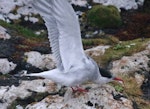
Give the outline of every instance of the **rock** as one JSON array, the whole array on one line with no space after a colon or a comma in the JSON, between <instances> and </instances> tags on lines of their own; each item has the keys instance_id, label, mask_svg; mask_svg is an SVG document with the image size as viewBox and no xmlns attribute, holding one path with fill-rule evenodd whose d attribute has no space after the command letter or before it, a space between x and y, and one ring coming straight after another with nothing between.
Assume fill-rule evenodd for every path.
<instances>
[{"instance_id":1,"label":"rock","mask_svg":"<svg viewBox=\"0 0 150 109\"><path fill-rule=\"evenodd\" d=\"M11 22L13 20L18 20L22 17L21 16L29 17L29 18L25 20L27 20L34 23L38 22L38 19L32 14L36 14L38 13L34 10L33 10L30 2L32 2L32 0L8 0L6 1L0 0L0 19L5 21L7 22ZM71 4L80 6L85 7L86 7L88 6L90 9L92 4L91 1L92 1L96 3L100 3L104 5L113 5L117 7L118 9L123 8L127 10L130 9L137 9L139 5L140 6L143 5L144 0L121 0L117 1L113 0L94 0L88 1L90 3L91 3L91 4L89 4L87 2L87 0L68 0ZM21 20L23 20L22 18Z\"/></svg>"},{"instance_id":2,"label":"rock","mask_svg":"<svg viewBox=\"0 0 150 109\"><path fill-rule=\"evenodd\" d=\"M53 84L52 86L53 82L52 81L45 79L41 79L37 80L27 81L22 81L18 87L17 87L13 85L11 87L7 86L3 87L5 86L0 86L0 98L1 102L0 103L0 107L3 107L0 109L7 109L7 107L11 105L15 100L19 98L20 99L24 99L30 96L32 96L33 92L36 93L51 92L55 91L56 88Z\"/></svg>"},{"instance_id":3,"label":"rock","mask_svg":"<svg viewBox=\"0 0 150 109\"><path fill-rule=\"evenodd\" d=\"M147 71L147 73L150 69L148 65L148 64L150 60L148 56L150 54L150 50L147 49L141 52L133 54L135 55L129 56L124 56L119 60L114 61L112 67L111 72L115 73L116 74L126 74L133 73L141 71Z\"/></svg>"},{"instance_id":4,"label":"rock","mask_svg":"<svg viewBox=\"0 0 150 109\"><path fill-rule=\"evenodd\" d=\"M13 70L14 70L17 65L12 62L9 62L8 59L4 58L5 59L0 59L0 71L2 74L6 74Z\"/></svg>"},{"instance_id":5,"label":"rock","mask_svg":"<svg viewBox=\"0 0 150 109\"><path fill-rule=\"evenodd\" d=\"M139 87L140 86L142 85L144 80L146 80L143 78L145 77L140 74L136 73L135 75L135 79Z\"/></svg>"},{"instance_id":6,"label":"rock","mask_svg":"<svg viewBox=\"0 0 150 109\"><path fill-rule=\"evenodd\" d=\"M10 39L12 37L8 34L6 29L1 26L0 27L0 39L5 39L3 40Z\"/></svg>"},{"instance_id":7,"label":"rock","mask_svg":"<svg viewBox=\"0 0 150 109\"><path fill-rule=\"evenodd\" d=\"M67 0L71 2L71 4L82 6L86 6L87 5L87 1L85 0Z\"/></svg>"},{"instance_id":8,"label":"rock","mask_svg":"<svg viewBox=\"0 0 150 109\"><path fill-rule=\"evenodd\" d=\"M16 109L23 109L23 107L19 105L18 106L17 104Z\"/></svg>"},{"instance_id":9,"label":"rock","mask_svg":"<svg viewBox=\"0 0 150 109\"><path fill-rule=\"evenodd\" d=\"M110 5L116 6L118 9L123 8L127 10L132 9L137 9L140 4L140 6L143 5L144 0L118 0L120 1L112 0L92 0L96 3L100 3L107 6Z\"/></svg>"},{"instance_id":10,"label":"rock","mask_svg":"<svg viewBox=\"0 0 150 109\"><path fill-rule=\"evenodd\" d=\"M97 56L102 55L106 52L104 51L110 47L111 46L99 46L89 49L85 50L85 53L89 55L90 56Z\"/></svg>"},{"instance_id":11,"label":"rock","mask_svg":"<svg viewBox=\"0 0 150 109\"><path fill-rule=\"evenodd\" d=\"M45 54L43 55L38 52L34 51L30 51L32 52L27 52L23 55L27 56L27 63L29 63L34 66L41 69L53 69L55 67L55 63L54 62L51 54Z\"/></svg>"},{"instance_id":12,"label":"rock","mask_svg":"<svg viewBox=\"0 0 150 109\"><path fill-rule=\"evenodd\" d=\"M74 94L68 101L64 101L63 102L64 98L57 95L55 96L49 96L39 102L32 104L30 104L25 108L30 109L34 109L38 108L45 109L92 109L90 108L95 109L133 109L132 106L132 102L126 98L121 97L120 100L115 100L113 97L112 93L113 91L116 95L117 93L113 87L108 85L104 85L104 86L98 88L92 89L88 92L84 94L76 95ZM90 87L92 85L91 83Z\"/></svg>"}]
</instances>

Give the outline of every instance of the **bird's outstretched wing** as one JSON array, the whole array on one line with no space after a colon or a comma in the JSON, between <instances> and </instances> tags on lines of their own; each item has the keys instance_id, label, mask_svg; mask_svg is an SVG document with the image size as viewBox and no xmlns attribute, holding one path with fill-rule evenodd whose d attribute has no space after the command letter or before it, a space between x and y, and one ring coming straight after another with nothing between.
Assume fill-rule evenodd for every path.
<instances>
[{"instance_id":1,"label":"bird's outstretched wing","mask_svg":"<svg viewBox=\"0 0 150 109\"><path fill-rule=\"evenodd\" d=\"M48 32L48 36L51 46L51 47L53 54L55 60L58 68L59 68L63 67L61 66L62 62L60 55L59 44L59 31L57 27L56 20L52 14L52 0L34 0L32 3L32 7L40 14L45 22L45 24L47 28Z\"/></svg>"},{"instance_id":2,"label":"bird's outstretched wing","mask_svg":"<svg viewBox=\"0 0 150 109\"><path fill-rule=\"evenodd\" d=\"M38 10L40 15L42 16L44 20L48 30L49 36L50 41L53 53L55 58L58 65L61 65L61 62L65 71L67 72L69 68L70 68L73 66L81 65L79 64L82 63L83 59L86 58L83 48L81 38L80 28L78 19L72 7L68 2L67 0L36 0L33 5L36 10Z\"/></svg>"}]
</instances>

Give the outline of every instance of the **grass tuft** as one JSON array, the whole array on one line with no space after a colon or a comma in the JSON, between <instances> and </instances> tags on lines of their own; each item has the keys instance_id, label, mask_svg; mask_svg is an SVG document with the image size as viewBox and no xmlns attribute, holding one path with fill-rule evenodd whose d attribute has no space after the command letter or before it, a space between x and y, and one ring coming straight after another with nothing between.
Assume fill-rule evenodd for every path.
<instances>
[{"instance_id":1,"label":"grass tuft","mask_svg":"<svg viewBox=\"0 0 150 109\"><path fill-rule=\"evenodd\" d=\"M0 25L8 29L9 30L11 30L11 32L13 35L17 35L18 37L18 35L23 36L27 38L35 39L39 39L40 40L46 38L44 36L38 35L34 33L34 31L25 27L21 26L17 24L11 24L6 22L2 20L0 20Z\"/></svg>"}]
</instances>

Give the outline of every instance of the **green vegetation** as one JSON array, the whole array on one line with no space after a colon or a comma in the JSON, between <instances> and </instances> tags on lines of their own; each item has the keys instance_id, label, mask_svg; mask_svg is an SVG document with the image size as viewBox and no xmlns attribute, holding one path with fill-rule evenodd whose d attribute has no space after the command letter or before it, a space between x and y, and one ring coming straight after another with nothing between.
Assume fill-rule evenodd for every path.
<instances>
[{"instance_id":1,"label":"green vegetation","mask_svg":"<svg viewBox=\"0 0 150 109\"><path fill-rule=\"evenodd\" d=\"M110 37L101 38L89 39L85 39L81 40L83 41L84 48L87 48L100 45L110 45L112 46L108 49L106 49L105 54L101 56L96 56L92 57L97 61L97 63L104 67L108 65L108 63L114 60L120 59L123 56L128 56L141 51L145 49L147 42L149 42L150 40L150 38L144 39L146 40L138 39L133 40L118 42L120 41L116 38L112 36Z\"/></svg>"},{"instance_id":2,"label":"green vegetation","mask_svg":"<svg viewBox=\"0 0 150 109\"><path fill-rule=\"evenodd\" d=\"M118 43L114 45L113 45L108 49L106 51L104 55L102 56L97 56L93 57L97 62L98 63L101 65L106 66L108 65L108 63L114 60L120 59L122 56L128 56L141 51L144 49L145 49L146 45L147 42L150 41L150 39L148 38L143 41L141 39L137 39L128 41L124 41L120 43Z\"/></svg>"},{"instance_id":3,"label":"green vegetation","mask_svg":"<svg viewBox=\"0 0 150 109\"><path fill-rule=\"evenodd\" d=\"M103 44L104 45L113 45L118 43L120 41L115 37L110 35L106 35L104 36L102 37L104 38L98 38L92 39L94 38L88 39L82 39L83 44L85 48L90 47L101 45Z\"/></svg>"},{"instance_id":4,"label":"green vegetation","mask_svg":"<svg viewBox=\"0 0 150 109\"><path fill-rule=\"evenodd\" d=\"M123 93L123 96L124 94L127 98L136 103L139 109L150 109L150 106L149 101L144 100L142 97L142 92L140 87L137 83L135 77L132 75L120 75L120 77L124 80L124 84L120 84L116 82L113 82L109 84L114 87L117 92L119 92Z\"/></svg>"},{"instance_id":5,"label":"green vegetation","mask_svg":"<svg viewBox=\"0 0 150 109\"><path fill-rule=\"evenodd\" d=\"M27 38L38 39L40 40L46 38L40 35L36 35L34 32L34 31L24 27L17 24L11 24L4 21L0 20L0 25L6 28L8 28L8 30L11 30L11 33L18 36L19 35L23 36Z\"/></svg>"},{"instance_id":6,"label":"green vegetation","mask_svg":"<svg viewBox=\"0 0 150 109\"><path fill-rule=\"evenodd\" d=\"M96 26L102 28L114 28L119 27L122 23L120 14L117 8L113 6L108 6L98 5L94 5L92 9L88 11L87 16L89 23L93 25L94 26Z\"/></svg>"},{"instance_id":7,"label":"green vegetation","mask_svg":"<svg viewBox=\"0 0 150 109\"><path fill-rule=\"evenodd\" d=\"M123 88L124 89L121 85L118 85L114 86L114 87L117 92L123 92Z\"/></svg>"}]
</instances>

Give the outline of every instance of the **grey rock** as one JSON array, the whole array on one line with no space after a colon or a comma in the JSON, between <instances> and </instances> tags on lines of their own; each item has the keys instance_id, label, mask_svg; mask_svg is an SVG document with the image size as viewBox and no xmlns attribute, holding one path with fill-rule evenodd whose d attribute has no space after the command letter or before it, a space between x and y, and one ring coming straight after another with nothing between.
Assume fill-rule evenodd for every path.
<instances>
[{"instance_id":1,"label":"grey rock","mask_svg":"<svg viewBox=\"0 0 150 109\"><path fill-rule=\"evenodd\" d=\"M2 59L0 59L0 71L2 74L6 74L13 70L14 70L17 65L12 62L9 62L8 59L4 58Z\"/></svg>"}]
</instances>

